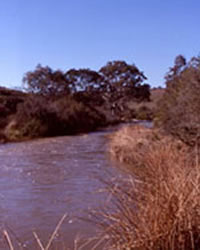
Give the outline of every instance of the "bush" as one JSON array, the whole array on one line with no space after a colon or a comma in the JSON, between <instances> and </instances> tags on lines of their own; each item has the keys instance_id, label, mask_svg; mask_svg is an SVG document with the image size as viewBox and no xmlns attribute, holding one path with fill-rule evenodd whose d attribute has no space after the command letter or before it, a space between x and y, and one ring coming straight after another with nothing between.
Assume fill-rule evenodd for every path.
<instances>
[{"instance_id":1,"label":"bush","mask_svg":"<svg viewBox=\"0 0 200 250\"><path fill-rule=\"evenodd\" d=\"M7 126L10 121L10 116L15 113L16 113L17 107L18 104L23 102L26 96L26 94L22 92L5 88L1 87L0 88L0 129L1 129L0 133L3 134L3 129Z\"/></svg>"},{"instance_id":2,"label":"bush","mask_svg":"<svg viewBox=\"0 0 200 250\"><path fill-rule=\"evenodd\" d=\"M183 57L180 56L176 58L174 67L170 69L166 77L166 90L161 101L158 106L157 120L157 124L162 127L168 132L176 136L182 140L189 145L194 146L198 142L199 144L200 134L200 97L200 58L192 58L187 64Z\"/></svg>"},{"instance_id":3,"label":"bush","mask_svg":"<svg viewBox=\"0 0 200 250\"><path fill-rule=\"evenodd\" d=\"M75 100L72 97L68 96L70 97L65 97L57 100L50 105L50 109L56 114L56 122L54 122L54 126L50 129L52 129L52 133L60 133L60 135L73 134L77 133L93 131L94 130L101 126L104 126L106 123L105 116L101 114L95 109L82 103Z\"/></svg>"},{"instance_id":4,"label":"bush","mask_svg":"<svg viewBox=\"0 0 200 250\"><path fill-rule=\"evenodd\" d=\"M180 141L175 139L171 136L167 135L159 129L144 128L143 126L137 125L132 126L126 126L116 132L111 136L110 145L110 152L113 157L122 163L125 163L131 165L138 166L142 165L143 160L146 154L150 149L155 150L159 149L163 144L172 144L178 150L187 147Z\"/></svg>"},{"instance_id":5,"label":"bush","mask_svg":"<svg viewBox=\"0 0 200 250\"><path fill-rule=\"evenodd\" d=\"M19 123L20 121L13 120L9 123L5 129L5 135L8 141L16 141L29 139L41 137L47 135L47 127L44 123L43 125L40 120L35 118L33 118L29 120L27 119L24 123L20 125Z\"/></svg>"},{"instance_id":6,"label":"bush","mask_svg":"<svg viewBox=\"0 0 200 250\"><path fill-rule=\"evenodd\" d=\"M54 115L53 113L49 112L48 108L48 104L44 97L43 98L36 96L30 96L30 97L26 99L23 103L19 104L17 110L16 114L13 115L11 121L8 125L5 130L5 133L8 139L12 141L20 140L25 139L35 138L48 135L48 122L50 123L53 121ZM50 120L51 117L51 122Z\"/></svg>"},{"instance_id":7,"label":"bush","mask_svg":"<svg viewBox=\"0 0 200 250\"><path fill-rule=\"evenodd\" d=\"M153 250L165 250L174 249L178 250L199 249L200 241L200 165L191 160L191 156L186 145L167 136L159 135L158 131L153 131L139 127L134 128L125 128L114 134L111 140L111 154L122 162L129 163L129 168L130 178L125 180L122 185L118 185L114 182L109 184L109 189L113 197L115 208L113 212L105 212L102 219L102 213L96 219L106 232L105 236L107 243L107 249L114 250L112 249Z\"/></svg>"},{"instance_id":8,"label":"bush","mask_svg":"<svg viewBox=\"0 0 200 250\"><path fill-rule=\"evenodd\" d=\"M105 120L104 116L100 114L94 109L88 107L83 104L76 101L70 96L54 99L51 100L41 96L34 95L27 98L25 102L18 105L17 112L13 116L11 121L5 129L5 133L9 140L18 140L49 136L69 135L84 132L88 132L93 130L101 126L105 125Z\"/></svg>"},{"instance_id":9,"label":"bush","mask_svg":"<svg viewBox=\"0 0 200 250\"><path fill-rule=\"evenodd\" d=\"M143 105L139 108L138 108L136 116L137 119L142 120L152 120L153 118L153 110L147 106Z\"/></svg>"}]
</instances>

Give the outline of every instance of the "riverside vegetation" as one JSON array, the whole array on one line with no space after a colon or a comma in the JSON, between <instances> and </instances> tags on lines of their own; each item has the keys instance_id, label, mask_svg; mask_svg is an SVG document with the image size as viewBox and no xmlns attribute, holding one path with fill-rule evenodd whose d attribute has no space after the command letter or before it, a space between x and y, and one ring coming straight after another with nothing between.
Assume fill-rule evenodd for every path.
<instances>
[{"instance_id":1,"label":"riverside vegetation","mask_svg":"<svg viewBox=\"0 0 200 250\"><path fill-rule=\"evenodd\" d=\"M112 211L95 211L93 215L93 221L102 229L99 238L99 244L103 244L101 249L114 250L196 250L200 249L200 163L199 159L200 85L200 57L194 57L188 63L182 55L175 58L175 63L166 76L166 88L151 91L158 104L150 102L150 90L147 85L140 85L145 76L140 71L139 78L134 78L139 85L135 84L137 91L129 95L130 87L123 89L123 84L128 78L123 78L125 72L120 70L122 78L119 83L119 77L115 75L120 72L114 67L123 62L116 62L110 63L98 73L101 78L103 73L106 80L103 85L103 93L101 88L96 92L80 91L81 87L75 88L67 98L71 98L69 103L76 102L84 112L86 107L91 111L91 107L95 109L93 114L98 116L100 126L117 121L129 120L137 117L133 107L141 108L139 117L153 119L155 125L153 129L130 125L122 128L110 136L110 155L130 174L128 178L119 183L114 181L107 184L114 206ZM29 81L32 93L21 93L14 112L9 114L9 122L2 120L5 136L14 128L16 134L16 128L21 131L21 127L17 127L24 118L24 124L31 121L28 115L34 102L39 102L35 107L39 107L40 100L47 105L44 113L36 111L33 116L35 119L35 114L39 114L45 118L44 114L48 114L48 118L41 119L37 118L41 123L48 124L55 119L56 108L66 102L66 98L62 96L54 97L45 92L39 94L42 88L33 89ZM66 111L67 104L63 110L61 121L70 121L68 117L69 111ZM35 72L28 73L25 78L25 83L32 74L45 69L38 67ZM46 130L40 126L36 126L46 135L44 131L58 131L54 127ZM84 83L83 79L78 77L76 82ZM27 110L27 118L18 114L24 114L24 110ZM114 78L110 71L110 66L115 74ZM63 127L63 135L68 127ZM118 83L121 87L117 92ZM77 115L77 125L80 119ZM129 114L124 115L128 109ZM74 133L82 131L77 129ZM144 116L141 111L146 111ZM92 129L99 126L91 126ZM98 100L98 104L93 104ZM63 118L64 113L67 118ZM31 127L30 131L34 131ZM54 135L58 134L50 132Z\"/></svg>"},{"instance_id":2,"label":"riverside vegetation","mask_svg":"<svg viewBox=\"0 0 200 250\"><path fill-rule=\"evenodd\" d=\"M124 121L129 121L135 118L152 119L152 111L146 106L150 101L150 86L145 83L146 77L135 65L130 65L123 61L113 61L101 68L98 72L88 69L79 69L81 70L72 69L65 72L58 70L52 70L49 66L43 67L39 64L34 71L27 72L23 79L23 91L19 91L0 88L0 136L2 141L16 141L48 136L68 135L92 131L98 128Z\"/></svg>"},{"instance_id":3,"label":"riverside vegetation","mask_svg":"<svg viewBox=\"0 0 200 250\"><path fill-rule=\"evenodd\" d=\"M114 212L106 212L96 219L105 231L107 236L107 249L157 250L188 249L196 250L200 249L200 172L199 149L200 87L200 57L193 57L188 63L183 56L178 56L175 61L175 65L170 70L166 76L166 90L158 105L154 128L150 129L138 126L134 126L124 127L112 135L110 141L110 152L112 157L122 163L130 177L123 185L117 185L116 183L108 184L109 190L115 199L116 208Z\"/></svg>"}]
</instances>

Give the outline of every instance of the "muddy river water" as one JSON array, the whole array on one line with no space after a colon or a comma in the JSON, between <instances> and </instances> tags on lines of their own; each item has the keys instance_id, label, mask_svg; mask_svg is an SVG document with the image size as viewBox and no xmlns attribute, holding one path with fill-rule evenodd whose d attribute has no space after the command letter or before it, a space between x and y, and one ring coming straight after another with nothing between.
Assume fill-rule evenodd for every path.
<instances>
[{"instance_id":1,"label":"muddy river water","mask_svg":"<svg viewBox=\"0 0 200 250\"><path fill-rule=\"evenodd\" d=\"M103 132L98 132L82 135L40 139L21 143L11 143L0 145L0 219L1 233L5 228L10 236L16 249L39 249L36 245L36 241L33 236L33 230L37 233L45 245L50 235L61 217L67 212L67 216L62 225L60 234L55 240L58 247L58 241L72 249L74 240L77 235L86 236L94 235L96 229L93 225L87 222L80 220L79 217L86 217L89 210L97 208L101 206L105 199L106 194L97 191L103 188L104 184L98 179L108 180L114 176L119 175L119 171L114 167L107 154L107 136L110 132L108 130ZM2 234L0 240L0 249L4 250L9 249Z\"/></svg>"},{"instance_id":2,"label":"muddy river water","mask_svg":"<svg viewBox=\"0 0 200 250\"><path fill-rule=\"evenodd\" d=\"M87 218L89 210L99 208L105 200L107 194L97 191L105 187L100 178L108 181L113 177L123 174L118 169L114 167L107 154L108 140L107 136L112 132L110 130L98 132L75 136L71 136L41 139L19 143L11 143L0 145L0 226L1 230L0 243L0 249L4 250L9 249L2 233L5 228L10 236L16 249L39 249L33 236L33 230L37 233L44 245L45 245L56 225L62 216L67 212L67 216L61 227L59 233L54 241L55 248L52 246L50 249L64 249L61 244L73 249L74 238L78 235L85 238L95 234L96 227L89 222L79 219L79 217Z\"/></svg>"}]
</instances>

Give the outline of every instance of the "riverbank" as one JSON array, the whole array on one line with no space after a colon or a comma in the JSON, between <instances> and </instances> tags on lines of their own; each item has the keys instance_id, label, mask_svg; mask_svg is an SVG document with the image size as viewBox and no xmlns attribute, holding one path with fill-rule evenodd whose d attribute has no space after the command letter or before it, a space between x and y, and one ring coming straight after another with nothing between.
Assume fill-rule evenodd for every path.
<instances>
[{"instance_id":1,"label":"riverbank","mask_svg":"<svg viewBox=\"0 0 200 250\"><path fill-rule=\"evenodd\" d=\"M107 126L108 122L106 119L105 115L98 110L96 108L78 101L74 97L69 95L52 98L48 98L40 95L23 93L24 92L0 88L0 95L0 142L24 141L36 138L67 135L71 135L93 131L94 131L100 127Z\"/></svg>"},{"instance_id":2,"label":"riverbank","mask_svg":"<svg viewBox=\"0 0 200 250\"><path fill-rule=\"evenodd\" d=\"M109 214L105 214L103 226L104 230L106 230L107 238L111 247L108 249L136 249L149 250L160 249L164 250L171 249L198 249L200 242L200 187L199 183L200 177L200 166L198 160L198 156L195 158L190 149L182 142L173 138L156 129L150 129L138 126L131 126L123 128L112 135L110 141L110 152L112 157L123 164L123 168L130 174L130 178L124 181L124 185L119 186L114 183L109 184L111 194L115 197L116 203L116 210Z\"/></svg>"},{"instance_id":3,"label":"riverbank","mask_svg":"<svg viewBox=\"0 0 200 250\"><path fill-rule=\"evenodd\" d=\"M81 100L77 99L77 96L69 95L53 97L47 97L35 94L30 94L19 91L0 88L0 143L11 142L25 141L36 138L51 137L57 136L72 135L91 132L117 124L130 122L138 120L152 120L154 117L155 108L156 104L154 94L152 100L144 102L145 101L130 101L126 103L126 109L119 110L119 107L115 107L117 110L113 110L111 104L92 104Z\"/></svg>"}]
</instances>

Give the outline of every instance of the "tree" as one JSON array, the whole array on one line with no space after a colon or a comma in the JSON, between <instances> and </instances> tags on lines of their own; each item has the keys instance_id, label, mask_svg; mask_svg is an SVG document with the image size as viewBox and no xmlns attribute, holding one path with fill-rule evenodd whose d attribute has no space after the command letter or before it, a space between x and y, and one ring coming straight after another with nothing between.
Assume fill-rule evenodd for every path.
<instances>
[{"instance_id":1,"label":"tree","mask_svg":"<svg viewBox=\"0 0 200 250\"><path fill-rule=\"evenodd\" d=\"M123 111L125 108L124 106L127 101L132 100L149 100L150 94L150 88L148 84L142 85L143 81L147 79L143 73L134 65L127 64L125 61L114 61L112 62L108 62L105 66L101 68L99 72L103 76L104 80L104 84L102 84L103 91L104 93L104 97L107 102L111 104L113 110L115 109L118 113Z\"/></svg>"},{"instance_id":2,"label":"tree","mask_svg":"<svg viewBox=\"0 0 200 250\"><path fill-rule=\"evenodd\" d=\"M69 94L70 92L69 84L63 72L59 70L53 71L50 67L46 66L47 67L43 67L40 65L38 65L35 70L35 71L31 72L27 72L23 79L23 82L27 90L32 93L36 93L45 96L54 96L66 94Z\"/></svg>"},{"instance_id":3,"label":"tree","mask_svg":"<svg viewBox=\"0 0 200 250\"><path fill-rule=\"evenodd\" d=\"M141 89L141 85L143 81L147 79L143 73L134 65L130 65L123 61L115 61L111 62L108 62L106 66L102 67L99 72L101 73L104 78L104 85L102 85L107 93L114 94L117 99L125 96L129 96L132 98L136 97L137 99L138 97L138 90L142 90ZM141 96L142 92L140 91Z\"/></svg>"},{"instance_id":4,"label":"tree","mask_svg":"<svg viewBox=\"0 0 200 250\"><path fill-rule=\"evenodd\" d=\"M163 128L168 132L178 137L185 142L193 146L200 138L200 76L200 58L196 57L192 58L189 62L186 62L185 58L182 57L180 64L180 56L175 59L175 63L173 68L171 68L166 76L166 90L164 95L159 106L158 118Z\"/></svg>"},{"instance_id":5,"label":"tree","mask_svg":"<svg viewBox=\"0 0 200 250\"><path fill-rule=\"evenodd\" d=\"M88 92L99 89L103 81L103 79L101 75L97 72L89 69L81 69L77 70L75 69L70 69L65 75L65 76L71 87L73 92L78 92L83 91Z\"/></svg>"},{"instance_id":6,"label":"tree","mask_svg":"<svg viewBox=\"0 0 200 250\"><path fill-rule=\"evenodd\" d=\"M174 66L173 67L168 70L170 71L166 74L165 78L166 80L166 84L167 84L172 81L173 81L174 78L180 75L180 74L184 69L185 65L186 67L187 62L184 56L183 55L179 55L175 58L174 62Z\"/></svg>"},{"instance_id":7,"label":"tree","mask_svg":"<svg viewBox=\"0 0 200 250\"><path fill-rule=\"evenodd\" d=\"M101 95L102 85L104 81L103 77L97 72L89 69L83 69L75 70L77 69L72 69L67 72L65 76L69 84L71 91L73 94L76 100L84 102L86 104L96 105L100 105L104 102Z\"/></svg>"},{"instance_id":8,"label":"tree","mask_svg":"<svg viewBox=\"0 0 200 250\"><path fill-rule=\"evenodd\" d=\"M110 84L106 86L111 89L113 88L111 87L120 89L122 88L131 87L131 88L139 86L143 81L147 79L141 71L134 65L130 65L128 64L124 61L111 61L113 62L108 62L106 66L102 67L100 70L100 72L104 77L107 82Z\"/></svg>"}]
</instances>

